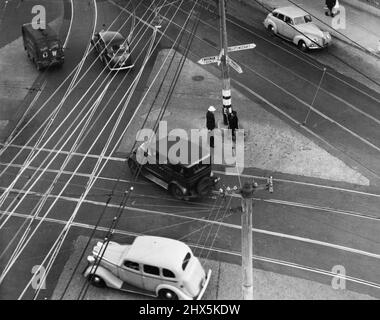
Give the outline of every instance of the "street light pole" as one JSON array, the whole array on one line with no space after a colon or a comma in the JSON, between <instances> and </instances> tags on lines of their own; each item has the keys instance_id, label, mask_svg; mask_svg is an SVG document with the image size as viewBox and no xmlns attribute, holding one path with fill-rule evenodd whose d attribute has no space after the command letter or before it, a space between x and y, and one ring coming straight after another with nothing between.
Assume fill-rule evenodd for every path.
<instances>
[{"instance_id":1,"label":"street light pole","mask_svg":"<svg viewBox=\"0 0 380 320\"><path fill-rule=\"evenodd\" d=\"M253 300L253 270L252 257L253 253L252 238L252 223L253 199L252 201L253 194L253 190L252 186L248 185L247 193L242 191L242 198L241 202L242 206L242 215L241 219L242 227L242 235L241 233L242 241L242 288L243 300Z\"/></svg>"},{"instance_id":2,"label":"street light pole","mask_svg":"<svg viewBox=\"0 0 380 320\"><path fill-rule=\"evenodd\" d=\"M241 195L242 216L241 218L242 228L241 240L242 242L242 294L244 300L253 300L253 262L252 264L253 256L253 238L252 233L253 225L252 221L253 211L253 201L254 193L259 190L268 190L271 194L273 191L273 178L269 177L266 184L259 185L253 181L251 183L247 182L243 186L239 191L236 185L233 189L229 188L224 189L220 189L220 192L223 196L227 193L233 193Z\"/></svg>"},{"instance_id":3,"label":"street light pole","mask_svg":"<svg viewBox=\"0 0 380 320\"><path fill-rule=\"evenodd\" d=\"M223 104L223 119L224 125L228 125L228 115L232 113L231 96L230 77L229 73L228 56L227 30L226 27L226 15L225 0L219 0L220 20L220 28L221 50L221 54L222 54L221 58L223 86L222 92Z\"/></svg>"}]
</instances>

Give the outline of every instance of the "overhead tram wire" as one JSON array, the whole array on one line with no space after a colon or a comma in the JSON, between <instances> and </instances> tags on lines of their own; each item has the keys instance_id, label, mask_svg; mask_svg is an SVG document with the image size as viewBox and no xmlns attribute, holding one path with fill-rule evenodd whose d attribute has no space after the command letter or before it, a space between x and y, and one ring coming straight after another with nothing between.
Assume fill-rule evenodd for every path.
<instances>
[{"instance_id":1,"label":"overhead tram wire","mask_svg":"<svg viewBox=\"0 0 380 320\"><path fill-rule=\"evenodd\" d=\"M63 147L74 134L76 130L72 130L71 127L75 123L76 119L81 118L81 119L80 123L77 125L77 129L79 127L81 122L84 121L85 117L84 119L81 115L83 111L84 113L85 108L82 108L82 109L79 114L76 118L70 125L66 132L71 132L71 134L69 138L67 138L65 143L60 149L62 151ZM101 89L101 85L106 82L107 78L109 77L110 73L103 80L101 84L96 90L93 94L91 98L86 102L85 107L89 104L93 96L94 97L97 93L97 91ZM48 159L48 157L45 157L42 163L40 164L38 169L33 174L32 179L37 173L37 172L43 165ZM53 148L54 150L64 138L65 138L63 134ZM116 92L115 90L112 95L108 100L109 101L112 99ZM49 164L58 156L58 152L57 152ZM31 177L28 178L27 184L31 183L32 181ZM0 201L1 204L4 200L4 192L2 196L2 201ZM35 158L39 153L38 153L30 160L34 160ZM116 74L114 74L111 80L115 78ZM22 171L17 175L19 176L24 172ZM128 70L127 74L123 77L125 78L130 71ZM107 69L106 65L103 69L103 71ZM54 152L50 151L49 156ZM101 74L99 74L97 78L99 78ZM75 105L78 106L79 102ZM119 84L118 87L119 88L121 84ZM99 119L100 115L99 115L97 119ZM139 57L142 54L140 53ZM24 166L22 167L25 170ZM80 99L83 99L83 95L82 98ZM92 127L94 124L93 122ZM94 85L95 81L93 84ZM88 110L87 113L89 112ZM41 151L40 149L39 152ZM14 181L16 180L15 178ZM1 222L1 217L0 220Z\"/></svg>"},{"instance_id":2,"label":"overhead tram wire","mask_svg":"<svg viewBox=\"0 0 380 320\"><path fill-rule=\"evenodd\" d=\"M9 145L11 145L18 136L37 115L47 104L50 100L58 91L64 83L68 80L72 73L76 70L76 76L79 70L77 70L80 65L87 57L93 49L91 46L85 55L78 64L73 70L64 80L58 88L49 97L43 104L36 113L35 112L25 125L19 130L15 136L13 136L11 140L6 142L5 146L0 150L0 156ZM98 61L95 59L75 84L69 86L64 95L66 97L71 94L71 93L78 85L89 71L93 65ZM45 126L52 118L53 114L50 114L39 127L29 139L26 144L32 143L31 142L37 134L41 128ZM105 30L109 32L109 29L121 15L121 11L118 16L113 20L109 27ZM59 111L66 99L63 99L58 106L53 111L57 109ZM119 32L124 25L124 24L128 22L127 18L122 25L118 30ZM13 159L11 163L21 154L21 150ZM4 169L0 174L0 177L4 173ZM74 111L71 109L69 115ZM77 80L75 75L73 80ZM98 76L97 79L100 77L101 72ZM125 7L128 6L128 2ZM103 71L107 69L103 68ZM57 127L59 127L63 124L59 124L61 125Z\"/></svg>"},{"instance_id":3,"label":"overhead tram wire","mask_svg":"<svg viewBox=\"0 0 380 320\"><path fill-rule=\"evenodd\" d=\"M23 170L25 170L27 165L31 163L37 156L40 152L40 149L43 149L43 147L37 150L39 151L30 159L30 154L31 156L33 152L29 154L27 160L24 161L24 165L21 169L21 172L19 171L18 175L22 174ZM0 197L0 203L2 204L4 200L5 194L6 196L8 189L9 191L9 186L6 191ZM13 159L9 165L15 161L16 157L17 157L21 154L22 150L21 149ZM4 174L4 173L7 168L6 166L1 173L0 174L0 175ZM46 145L48 141L53 137L51 135L48 140L43 144ZM54 132L56 132L63 123L64 122L62 122ZM69 114L71 114L75 108L72 108ZM18 179L16 179L13 180L13 186L16 182L14 181ZM92 66L96 61L95 59L94 62L90 65ZM84 96L83 95L80 101L82 100ZM79 101L76 105L77 106L79 105ZM33 136L33 137L29 139L29 140L33 139L34 135ZM86 73L87 73L89 69L87 69ZM100 77L100 73L97 78ZM34 148L32 151L35 150L35 145ZM69 126L71 127L73 123ZM58 143L61 141L60 139ZM80 81L83 77L79 80ZM95 83L91 84L94 85L94 84ZM1 150L4 151L4 149ZM94 94L95 95L96 91Z\"/></svg>"},{"instance_id":4,"label":"overhead tram wire","mask_svg":"<svg viewBox=\"0 0 380 320\"><path fill-rule=\"evenodd\" d=\"M183 34L182 32L187 24L189 20L190 19L187 19L184 26L182 27L179 39L182 39ZM97 268L100 263L101 258L99 258L95 264ZM139 175L135 175L134 178L134 180L137 180L138 176ZM90 283L85 283L84 286L87 286L88 289L89 284ZM116 228L118 221L118 219L115 223L115 227L113 228ZM175 41L173 45L172 44L172 48L174 47L177 41L176 41ZM84 294L81 298L81 296L78 297L83 299L84 298ZM191 15L193 10L192 10L188 17ZM89 242L92 239L89 239L88 244ZM102 246L103 248L104 243L103 242ZM105 249L104 248L103 254L104 254ZM194 7L192 8L195 8L195 4ZM149 115L148 113L147 118ZM168 11L170 9L169 7ZM181 3L182 4L183 0ZM179 38L177 37L177 39L176 40ZM163 80L164 81L165 77ZM86 288L86 290L85 293L87 290ZM177 10L178 12L178 9Z\"/></svg>"},{"instance_id":5,"label":"overhead tram wire","mask_svg":"<svg viewBox=\"0 0 380 320\"><path fill-rule=\"evenodd\" d=\"M188 43L185 47L185 51L181 58L179 65L178 65L174 76L170 85L168 94L166 96L162 106L161 106L159 114L153 128L154 133L156 133L158 129L159 123L163 117L179 77L180 73L187 58L188 54L190 50L191 44L195 36L196 31L198 26L200 22L200 13L190 32L189 36ZM136 173L136 177L138 177L142 168L141 163ZM165 76L171 68L171 64L175 56L174 52L170 65L168 67ZM201 237L203 234L204 228L202 228L202 233L197 242L201 241ZM145 120L147 119L154 103L152 103L151 107ZM156 99L160 91L158 91L154 99ZM211 215L213 210L211 210L209 216L209 220ZM214 207L215 207L217 200L214 203ZM135 147L136 141L134 145ZM220 207L218 211L220 211ZM207 237L205 241L207 241ZM160 88L161 90L161 85Z\"/></svg>"},{"instance_id":6,"label":"overhead tram wire","mask_svg":"<svg viewBox=\"0 0 380 320\"><path fill-rule=\"evenodd\" d=\"M46 215L45 214L45 216L46 216Z\"/></svg>"},{"instance_id":7,"label":"overhead tram wire","mask_svg":"<svg viewBox=\"0 0 380 320\"><path fill-rule=\"evenodd\" d=\"M345 65L364 77L371 82L379 86L380 86L380 82L376 81L366 74L358 69L352 66L352 65L333 53L328 50L326 50L327 53L337 59ZM309 36L295 28L292 24L286 24L296 31L304 36L313 43L317 45L320 49L321 48L323 47L318 43L309 37ZM267 8L261 3L257 0L253 0L262 7L268 12L272 12L271 10ZM293 2L289 0L287 0L303 10L307 12L306 10L297 5ZM348 39L353 43L356 44L356 42L348 37L344 36ZM361 45L357 44L359 47L363 48ZM303 55L307 55L306 54L302 52ZM368 50L364 48L367 52ZM314 18L316 17L312 15Z\"/></svg>"},{"instance_id":8,"label":"overhead tram wire","mask_svg":"<svg viewBox=\"0 0 380 320\"><path fill-rule=\"evenodd\" d=\"M167 29L168 29L171 22L175 15L176 14L174 14L169 24L165 29L165 30L160 38L161 39L164 35ZM91 238L89 238L87 244L87 248L88 246L88 245L91 240ZM83 251L81 257L82 259L83 257L83 256L85 252L86 251ZM178 9L175 11L178 12ZM76 267L79 265L79 261L78 264ZM170 10L170 9L171 8L167 9ZM157 46L158 45L154 46L157 47ZM63 297L64 296L60 297L63 298ZM95 229L96 231L96 228Z\"/></svg>"}]
</instances>

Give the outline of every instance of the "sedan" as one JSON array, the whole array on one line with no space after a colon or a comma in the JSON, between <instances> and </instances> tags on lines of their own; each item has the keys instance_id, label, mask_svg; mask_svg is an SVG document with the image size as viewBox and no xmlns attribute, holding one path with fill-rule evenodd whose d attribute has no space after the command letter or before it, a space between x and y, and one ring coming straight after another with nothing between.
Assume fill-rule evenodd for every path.
<instances>
[{"instance_id":1,"label":"sedan","mask_svg":"<svg viewBox=\"0 0 380 320\"><path fill-rule=\"evenodd\" d=\"M317 25L312 22L312 18L308 13L297 7L291 6L288 7L278 8L269 13L264 21L264 25L268 31L285 39L294 43L300 50L305 51L309 49L317 49L324 48L331 44L331 35L326 31L321 30Z\"/></svg>"},{"instance_id":2,"label":"sedan","mask_svg":"<svg viewBox=\"0 0 380 320\"><path fill-rule=\"evenodd\" d=\"M119 32L109 31L101 31L96 33L91 40L91 43L94 48L96 53L100 58L103 63L111 70L118 70L129 69L134 67L131 56L129 43Z\"/></svg>"}]
</instances>

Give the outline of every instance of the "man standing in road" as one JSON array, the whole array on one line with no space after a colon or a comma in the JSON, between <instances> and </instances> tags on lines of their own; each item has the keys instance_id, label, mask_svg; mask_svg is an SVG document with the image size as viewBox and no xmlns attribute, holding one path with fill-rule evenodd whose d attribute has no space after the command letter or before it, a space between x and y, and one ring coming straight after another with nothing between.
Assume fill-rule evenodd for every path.
<instances>
[{"instance_id":1,"label":"man standing in road","mask_svg":"<svg viewBox=\"0 0 380 320\"><path fill-rule=\"evenodd\" d=\"M326 0L326 5L328 9L328 10L329 11L324 13L328 16L334 17L333 8L334 8L336 4L336 0Z\"/></svg>"},{"instance_id":2,"label":"man standing in road","mask_svg":"<svg viewBox=\"0 0 380 320\"><path fill-rule=\"evenodd\" d=\"M214 106L210 106L206 114L206 126L210 133L210 147L213 148L214 146L214 141L213 132L211 132L215 129L216 125L214 112L216 110Z\"/></svg>"},{"instance_id":3,"label":"man standing in road","mask_svg":"<svg viewBox=\"0 0 380 320\"><path fill-rule=\"evenodd\" d=\"M232 133L232 137L234 141L235 139L235 133L236 129L239 129L238 122L237 114L236 111L232 111L232 112L229 117L229 129L231 129Z\"/></svg>"}]
</instances>

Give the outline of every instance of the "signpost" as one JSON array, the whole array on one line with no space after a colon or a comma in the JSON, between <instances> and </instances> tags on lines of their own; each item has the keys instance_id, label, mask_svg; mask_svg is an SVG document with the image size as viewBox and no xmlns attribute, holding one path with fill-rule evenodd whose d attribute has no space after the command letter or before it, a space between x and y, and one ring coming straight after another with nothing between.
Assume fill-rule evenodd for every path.
<instances>
[{"instance_id":1,"label":"signpost","mask_svg":"<svg viewBox=\"0 0 380 320\"><path fill-rule=\"evenodd\" d=\"M253 43L249 43L251 44L246 44L234 46L228 47L228 52L239 51L243 50L252 49L256 47L257 46Z\"/></svg>"},{"instance_id":2,"label":"signpost","mask_svg":"<svg viewBox=\"0 0 380 320\"><path fill-rule=\"evenodd\" d=\"M210 56L201 58L198 62L199 64L204 65L213 63L217 63L218 65L221 63L221 59L224 54L224 49L221 49L221 50L218 56ZM246 44L228 47L227 51L230 52L252 49L256 47L257 46L253 43L248 43L250 44ZM243 73L242 69L237 63L227 56L227 62L235 71L239 73Z\"/></svg>"},{"instance_id":3,"label":"signpost","mask_svg":"<svg viewBox=\"0 0 380 320\"><path fill-rule=\"evenodd\" d=\"M240 74L244 72L243 71L241 67L234 61L231 58L227 57L227 63L236 71Z\"/></svg>"},{"instance_id":4,"label":"signpost","mask_svg":"<svg viewBox=\"0 0 380 320\"><path fill-rule=\"evenodd\" d=\"M202 65L208 64L215 63L219 62L220 60L218 56L207 56L209 57L205 57L199 60L198 63Z\"/></svg>"}]
</instances>

